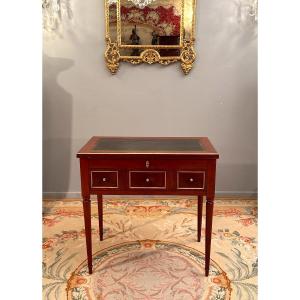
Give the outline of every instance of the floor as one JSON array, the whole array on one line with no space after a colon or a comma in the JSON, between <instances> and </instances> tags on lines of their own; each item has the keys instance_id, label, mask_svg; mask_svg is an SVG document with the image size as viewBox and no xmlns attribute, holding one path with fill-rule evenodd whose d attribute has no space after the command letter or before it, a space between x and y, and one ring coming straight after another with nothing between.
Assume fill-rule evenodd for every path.
<instances>
[{"instance_id":1,"label":"floor","mask_svg":"<svg viewBox=\"0 0 300 300\"><path fill-rule=\"evenodd\" d=\"M105 196L104 201L104 241L100 243L99 236L96 201L92 202L93 252L94 275L87 274L82 204L79 199L51 200L43 200L43 299L70 299L74 300L93 299L113 300L154 299L160 300L217 299L257 299L257 200L252 198L223 197L217 198L214 211L211 270L209 278L204 276L204 238L200 243L196 242L196 223L197 201L195 197L117 196ZM202 221L205 225L205 212Z\"/></svg>"}]
</instances>

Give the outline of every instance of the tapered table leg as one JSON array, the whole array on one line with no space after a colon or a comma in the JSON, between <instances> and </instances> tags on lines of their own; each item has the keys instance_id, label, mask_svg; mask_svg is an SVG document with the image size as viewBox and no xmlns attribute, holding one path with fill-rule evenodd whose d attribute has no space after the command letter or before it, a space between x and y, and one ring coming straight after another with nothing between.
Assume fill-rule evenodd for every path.
<instances>
[{"instance_id":1,"label":"tapered table leg","mask_svg":"<svg viewBox=\"0 0 300 300\"><path fill-rule=\"evenodd\" d=\"M213 212L214 200L212 199L207 199L206 204L206 221L205 240L205 276L208 276L209 274L210 258L211 246L212 226Z\"/></svg>"},{"instance_id":2,"label":"tapered table leg","mask_svg":"<svg viewBox=\"0 0 300 300\"><path fill-rule=\"evenodd\" d=\"M202 218L203 202L203 197L202 195L198 195L198 204L197 221L198 238L198 242L202 241L201 240L201 236L202 222Z\"/></svg>"},{"instance_id":3,"label":"tapered table leg","mask_svg":"<svg viewBox=\"0 0 300 300\"><path fill-rule=\"evenodd\" d=\"M92 274L92 244L91 225L91 206L90 197L83 197L83 202L84 218L85 230L86 242L87 258L88 262L88 266L89 274Z\"/></svg>"},{"instance_id":4,"label":"tapered table leg","mask_svg":"<svg viewBox=\"0 0 300 300\"><path fill-rule=\"evenodd\" d=\"M99 228L99 233L100 241L103 241L103 199L102 195L97 195L98 208L98 212Z\"/></svg>"}]
</instances>

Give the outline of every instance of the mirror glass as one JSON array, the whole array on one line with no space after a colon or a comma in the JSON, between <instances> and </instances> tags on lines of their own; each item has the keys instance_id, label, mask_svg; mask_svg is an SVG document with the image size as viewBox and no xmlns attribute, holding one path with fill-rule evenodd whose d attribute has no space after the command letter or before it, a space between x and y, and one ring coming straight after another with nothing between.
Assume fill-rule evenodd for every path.
<instances>
[{"instance_id":1,"label":"mirror glass","mask_svg":"<svg viewBox=\"0 0 300 300\"><path fill-rule=\"evenodd\" d=\"M109 22L108 27L109 35L112 43L113 42L117 42L117 2L115 1L108 1L107 6L108 4L108 22Z\"/></svg>"},{"instance_id":2,"label":"mirror glass","mask_svg":"<svg viewBox=\"0 0 300 300\"><path fill-rule=\"evenodd\" d=\"M182 10L182 0L120 0L121 32L121 45L153 45L154 47L158 45L180 45L181 20ZM139 49L136 49L136 55L139 55Z\"/></svg>"}]
</instances>

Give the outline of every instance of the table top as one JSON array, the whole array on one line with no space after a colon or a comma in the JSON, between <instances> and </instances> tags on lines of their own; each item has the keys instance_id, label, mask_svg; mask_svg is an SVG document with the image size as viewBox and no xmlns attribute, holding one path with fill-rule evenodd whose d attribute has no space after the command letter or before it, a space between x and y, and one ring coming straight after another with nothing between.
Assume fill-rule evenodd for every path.
<instances>
[{"instance_id":1,"label":"table top","mask_svg":"<svg viewBox=\"0 0 300 300\"><path fill-rule=\"evenodd\" d=\"M76 157L93 156L97 156L105 154L150 154L157 155L155 154L182 155L194 155L209 156L209 158L216 158L220 157L207 137L105 137L93 136L78 152Z\"/></svg>"}]
</instances>

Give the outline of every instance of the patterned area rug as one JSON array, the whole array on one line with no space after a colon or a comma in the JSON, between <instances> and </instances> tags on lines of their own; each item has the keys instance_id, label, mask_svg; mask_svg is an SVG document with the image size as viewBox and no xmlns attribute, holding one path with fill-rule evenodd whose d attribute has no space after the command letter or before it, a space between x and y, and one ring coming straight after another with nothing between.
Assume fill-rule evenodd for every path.
<instances>
[{"instance_id":1,"label":"patterned area rug","mask_svg":"<svg viewBox=\"0 0 300 300\"><path fill-rule=\"evenodd\" d=\"M214 212L212 248L210 276L204 277L204 238L200 244L196 242L196 221L197 201L195 197L165 197L133 196L129 197L106 196L104 200L104 241L100 243L99 236L96 201L92 201L93 258L94 272L90 276L87 272L82 204L79 200L44 201L43 232L43 297L47 300L58 299L81 300L99 299L112 300L140 300L144 299L169 300L185 300L194 299L200 300L257 299L257 201L249 199L217 199ZM205 214L202 222L205 224ZM201 234L204 236L204 227Z\"/></svg>"}]
</instances>

